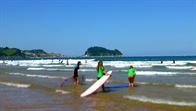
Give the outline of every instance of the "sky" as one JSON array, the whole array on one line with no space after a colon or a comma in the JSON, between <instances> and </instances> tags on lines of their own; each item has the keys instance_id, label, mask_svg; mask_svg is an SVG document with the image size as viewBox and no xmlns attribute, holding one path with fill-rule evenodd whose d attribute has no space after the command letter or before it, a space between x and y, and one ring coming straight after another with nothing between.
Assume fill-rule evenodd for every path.
<instances>
[{"instance_id":1,"label":"sky","mask_svg":"<svg viewBox=\"0 0 196 111\"><path fill-rule=\"evenodd\" d=\"M94 46L99 46L111 49L118 49L126 56L177 56L196 55L196 0L0 0L0 47L12 47L24 50L38 49L42 49L48 52L61 53L68 56L78 56L83 55L88 48Z\"/></svg>"}]
</instances>

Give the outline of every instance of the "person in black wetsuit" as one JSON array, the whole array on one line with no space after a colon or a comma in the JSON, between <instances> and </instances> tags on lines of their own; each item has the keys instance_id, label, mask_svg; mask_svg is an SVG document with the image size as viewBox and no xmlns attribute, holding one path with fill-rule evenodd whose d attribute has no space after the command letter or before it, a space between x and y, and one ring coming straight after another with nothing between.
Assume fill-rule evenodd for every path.
<instances>
[{"instance_id":1,"label":"person in black wetsuit","mask_svg":"<svg viewBox=\"0 0 196 111\"><path fill-rule=\"evenodd\" d=\"M80 63L82 62L78 61L77 65L74 69L73 74L74 84L79 85L80 83L80 79L78 74L79 66L82 64Z\"/></svg>"}]
</instances>

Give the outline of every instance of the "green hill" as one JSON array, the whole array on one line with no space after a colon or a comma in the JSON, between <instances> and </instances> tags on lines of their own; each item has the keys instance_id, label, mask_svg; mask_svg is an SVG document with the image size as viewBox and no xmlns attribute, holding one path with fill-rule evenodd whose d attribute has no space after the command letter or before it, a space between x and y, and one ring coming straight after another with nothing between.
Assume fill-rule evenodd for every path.
<instances>
[{"instance_id":1,"label":"green hill","mask_svg":"<svg viewBox=\"0 0 196 111\"><path fill-rule=\"evenodd\" d=\"M24 58L30 58L45 57L64 57L64 55L60 54L52 53L48 53L41 49L29 50L22 50L15 48L10 48L6 47L4 48L0 47L0 57L5 58L17 58L15 57Z\"/></svg>"},{"instance_id":2,"label":"green hill","mask_svg":"<svg viewBox=\"0 0 196 111\"><path fill-rule=\"evenodd\" d=\"M123 54L117 49L112 50L101 47L95 46L96 47L92 47L88 48L86 52L85 51L85 56L122 56Z\"/></svg>"},{"instance_id":3,"label":"green hill","mask_svg":"<svg viewBox=\"0 0 196 111\"><path fill-rule=\"evenodd\" d=\"M0 48L0 57L13 57L14 56L18 57L22 57L25 55L21 52L22 51L16 48L10 48L6 47L4 48Z\"/></svg>"}]
</instances>

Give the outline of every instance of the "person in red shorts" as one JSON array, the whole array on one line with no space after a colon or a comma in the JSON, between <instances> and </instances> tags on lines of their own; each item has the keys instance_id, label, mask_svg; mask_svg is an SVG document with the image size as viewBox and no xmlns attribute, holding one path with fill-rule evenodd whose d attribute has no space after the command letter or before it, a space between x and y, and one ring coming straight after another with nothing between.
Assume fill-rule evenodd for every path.
<instances>
[{"instance_id":1,"label":"person in red shorts","mask_svg":"<svg viewBox=\"0 0 196 111\"><path fill-rule=\"evenodd\" d=\"M134 67L131 65L128 70L128 77L129 83L129 87L134 87L134 80L136 75L136 71Z\"/></svg>"}]
</instances>

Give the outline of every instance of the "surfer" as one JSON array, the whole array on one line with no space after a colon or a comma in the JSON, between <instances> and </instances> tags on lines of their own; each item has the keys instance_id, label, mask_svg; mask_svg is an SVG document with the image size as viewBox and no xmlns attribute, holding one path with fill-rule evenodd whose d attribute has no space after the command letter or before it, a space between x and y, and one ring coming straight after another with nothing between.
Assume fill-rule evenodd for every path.
<instances>
[{"instance_id":1,"label":"surfer","mask_svg":"<svg viewBox=\"0 0 196 111\"><path fill-rule=\"evenodd\" d=\"M128 75L129 85L130 87L134 87L134 81L136 73L136 72L135 68L131 65L128 70Z\"/></svg>"},{"instance_id":2,"label":"surfer","mask_svg":"<svg viewBox=\"0 0 196 111\"><path fill-rule=\"evenodd\" d=\"M175 64L175 60L173 60L173 64Z\"/></svg>"},{"instance_id":3,"label":"surfer","mask_svg":"<svg viewBox=\"0 0 196 111\"><path fill-rule=\"evenodd\" d=\"M66 64L69 65L69 60L67 58Z\"/></svg>"},{"instance_id":4,"label":"surfer","mask_svg":"<svg viewBox=\"0 0 196 111\"><path fill-rule=\"evenodd\" d=\"M97 80L99 80L103 75L107 74L107 73L103 65L103 61L101 59L98 63L96 70L97 70ZM102 88L102 89L105 93L105 88L103 83Z\"/></svg>"},{"instance_id":5,"label":"surfer","mask_svg":"<svg viewBox=\"0 0 196 111\"><path fill-rule=\"evenodd\" d=\"M73 74L74 84L79 85L80 83L80 79L78 74L79 66L82 64L80 63L82 62L78 61L77 65L74 69Z\"/></svg>"}]
</instances>

